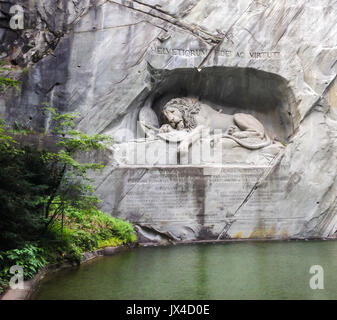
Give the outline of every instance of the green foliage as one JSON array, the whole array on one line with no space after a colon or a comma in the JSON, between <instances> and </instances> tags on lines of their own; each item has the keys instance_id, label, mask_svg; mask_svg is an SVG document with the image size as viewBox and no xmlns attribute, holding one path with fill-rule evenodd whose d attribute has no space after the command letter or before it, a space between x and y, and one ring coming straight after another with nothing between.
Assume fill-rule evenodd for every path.
<instances>
[{"instance_id":1,"label":"green foliage","mask_svg":"<svg viewBox=\"0 0 337 320\"><path fill-rule=\"evenodd\" d=\"M55 218L55 222L49 227L49 232L54 234L54 238L60 239L60 246L64 259L79 263L83 252L88 251L92 251L99 248L107 246L113 246L136 242L136 235L132 226L129 222L109 216L96 208L95 205L98 200L94 198L87 202L77 202L72 204L67 203L63 209L63 230L62 227L62 215L59 213ZM58 209L58 204L59 198L56 198L51 207L52 212Z\"/></svg>"},{"instance_id":2,"label":"green foliage","mask_svg":"<svg viewBox=\"0 0 337 320\"><path fill-rule=\"evenodd\" d=\"M92 206L78 202L73 205L67 205L64 210L65 218L65 226L72 228L77 228L85 231L97 237L97 240L107 240L114 236L119 239L124 243L133 242L135 241L135 234L131 223L128 222L121 219L115 218L107 215L93 206Z\"/></svg>"},{"instance_id":3,"label":"green foliage","mask_svg":"<svg viewBox=\"0 0 337 320\"><path fill-rule=\"evenodd\" d=\"M104 213L93 206L86 203L77 202L75 205L67 204L64 208L64 222L63 234L61 229L62 221L62 215L57 216L54 224L50 227L50 231L55 233L58 239L62 239L62 243L68 259L74 261L79 262L77 258L73 256L71 250L69 252L71 245L75 245L81 252L90 251L106 246L113 246L136 242L136 235L132 226L129 222L109 216ZM52 210L57 209L57 204L52 204ZM56 202L60 199L56 199Z\"/></svg>"},{"instance_id":4,"label":"green foliage","mask_svg":"<svg viewBox=\"0 0 337 320\"><path fill-rule=\"evenodd\" d=\"M47 234L37 242L31 243L27 243L18 249L14 249L0 252L0 294L4 291L11 276L9 272L9 268L14 265L19 265L24 268L24 279L30 279L44 266L48 263L61 263L67 261L79 264L85 251L91 251L109 246L116 246L136 241L136 236L130 223L107 215L92 206L92 202L88 203L77 203L78 208L71 205L67 205L64 210L64 226L62 229L62 219L61 214L57 216L55 221L50 227ZM52 210L56 209L58 204L52 204Z\"/></svg>"},{"instance_id":5,"label":"green foliage","mask_svg":"<svg viewBox=\"0 0 337 320\"><path fill-rule=\"evenodd\" d=\"M17 265L22 267L24 272L24 279L29 279L33 277L38 271L40 269L45 266L47 262L44 257L44 250L33 244L26 244L25 246L19 249L14 249L6 251L1 253L2 258L0 264L2 267L0 271L0 278L3 279L8 280L12 275L8 272L11 265L12 266Z\"/></svg>"},{"instance_id":6,"label":"green foliage","mask_svg":"<svg viewBox=\"0 0 337 320\"><path fill-rule=\"evenodd\" d=\"M123 240L123 243L134 242L136 241L136 236L134 232L132 224L128 222L124 221L120 219L113 218L112 225L111 229L113 230L113 234L115 234L118 238Z\"/></svg>"},{"instance_id":7,"label":"green foliage","mask_svg":"<svg viewBox=\"0 0 337 320\"><path fill-rule=\"evenodd\" d=\"M6 250L21 247L25 242L37 240L45 224L44 211L44 200L50 192L50 186L53 182L51 169L43 158L46 151L39 151L33 148L27 147L21 148L17 145L12 137L7 135L3 122L0 125L0 139L2 143L0 145L0 250Z\"/></svg>"},{"instance_id":8,"label":"green foliage","mask_svg":"<svg viewBox=\"0 0 337 320\"><path fill-rule=\"evenodd\" d=\"M113 237L112 238L105 240L99 240L98 243L98 248L113 247L118 246L123 244L123 241L117 238Z\"/></svg>"},{"instance_id":9,"label":"green foliage","mask_svg":"<svg viewBox=\"0 0 337 320\"><path fill-rule=\"evenodd\" d=\"M12 136L11 136L6 133L6 129L5 122L0 116L0 152L5 151L9 151L14 152L16 149L11 146L16 143ZM11 150L6 150L11 147L12 147Z\"/></svg>"},{"instance_id":10,"label":"green foliage","mask_svg":"<svg viewBox=\"0 0 337 320\"><path fill-rule=\"evenodd\" d=\"M23 247L15 249L4 251L0 251L0 294L2 294L8 286L8 282L13 275L9 272L11 267L17 265L23 267L24 277L25 280L33 278L36 273L47 264L47 260L45 258L45 250L39 247L33 243L26 243Z\"/></svg>"},{"instance_id":11,"label":"green foliage","mask_svg":"<svg viewBox=\"0 0 337 320\"><path fill-rule=\"evenodd\" d=\"M3 91L7 88L9 87L13 87L18 90L19 90L19 86L20 82L7 77L0 77L0 90Z\"/></svg>"},{"instance_id":12,"label":"green foliage","mask_svg":"<svg viewBox=\"0 0 337 320\"><path fill-rule=\"evenodd\" d=\"M98 170L103 168L102 163L81 163L76 159L76 155L80 152L88 152L94 150L104 149L106 145L112 143L111 137L97 134L90 136L74 129L75 125L75 120L79 117L79 113L70 113L60 114L53 108L45 104L44 112L49 112L53 121L53 134L57 137L59 142L56 144L62 149L57 153L51 153L47 154L45 159L52 164L55 169L55 181L53 190L47 200L46 209L46 218L50 216L51 205L56 197L59 197L58 206L58 210L54 210L54 214L51 217L47 225L53 222L55 218L55 211L62 211L66 203L70 201L84 201L92 192L92 186L87 182L91 182L87 177L88 170Z\"/></svg>"},{"instance_id":13,"label":"green foliage","mask_svg":"<svg viewBox=\"0 0 337 320\"><path fill-rule=\"evenodd\" d=\"M31 129L22 125L16 121L15 121L12 128L9 128L9 132L14 135L22 135L35 134L37 133L31 130Z\"/></svg>"},{"instance_id":14,"label":"green foliage","mask_svg":"<svg viewBox=\"0 0 337 320\"><path fill-rule=\"evenodd\" d=\"M81 115L78 113L69 113L61 114L56 111L55 108L50 107L45 103L44 111L45 113L49 112L54 122L54 128L52 131L55 135L59 137L61 141L57 144L62 147L63 147L66 153L73 154L79 151L87 151L103 149L105 148L106 144L112 143L112 138L108 136L97 134L92 135L88 135L77 130L74 130L76 120Z\"/></svg>"},{"instance_id":15,"label":"green foliage","mask_svg":"<svg viewBox=\"0 0 337 320\"><path fill-rule=\"evenodd\" d=\"M24 269L24 275L26 279L30 278L42 267L47 263L61 263L65 260L80 263L84 251L91 251L98 248L129 243L137 240L131 223L108 216L97 209L98 199L92 194L93 190L87 177L88 170L97 170L103 167L100 163L79 163L76 154L105 148L106 143L112 143L109 137L98 135L89 136L74 129L77 114L59 114L52 108L47 107L46 111L51 112L54 121L53 132L58 139L59 152L51 152L30 147L22 147L15 141L13 134L25 134L26 130L16 123L14 128L7 128L4 121L0 117L0 294L5 288L10 277L9 268L13 265L21 265Z\"/></svg>"},{"instance_id":16,"label":"green foliage","mask_svg":"<svg viewBox=\"0 0 337 320\"><path fill-rule=\"evenodd\" d=\"M19 90L20 81L14 80L12 78L5 76L1 76L3 73L10 70L9 68L4 67L4 62L2 61L0 61L0 92L4 92L7 89L11 87L16 89Z\"/></svg>"}]
</instances>

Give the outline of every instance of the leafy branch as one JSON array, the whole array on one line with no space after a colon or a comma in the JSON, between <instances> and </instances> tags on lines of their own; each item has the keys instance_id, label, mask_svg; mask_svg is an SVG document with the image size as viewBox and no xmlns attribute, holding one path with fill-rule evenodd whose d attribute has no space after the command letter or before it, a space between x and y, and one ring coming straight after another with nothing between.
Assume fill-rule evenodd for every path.
<instances>
[{"instance_id":1,"label":"leafy branch","mask_svg":"<svg viewBox=\"0 0 337 320\"><path fill-rule=\"evenodd\" d=\"M113 142L112 138L108 136L98 134L92 135L88 135L75 129L75 120L79 117L79 113L67 113L61 114L57 112L55 108L45 105L44 112L49 112L54 123L52 132L58 140L57 145L60 149L57 153L46 153L44 160L53 167L54 181L50 195L47 200L45 212L45 218L49 220L46 224L47 229L61 211L63 216L62 208L64 208L66 203L71 203L78 200L86 200L91 199L89 194L93 192L92 186L86 182L90 180L86 177L88 170L101 170L104 166L100 163L82 163L77 160L79 152L89 152L95 150L104 149ZM56 209L50 218L51 212L51 205L56 198L60 198L59 208Z\"/></svg>"}]
</instances>

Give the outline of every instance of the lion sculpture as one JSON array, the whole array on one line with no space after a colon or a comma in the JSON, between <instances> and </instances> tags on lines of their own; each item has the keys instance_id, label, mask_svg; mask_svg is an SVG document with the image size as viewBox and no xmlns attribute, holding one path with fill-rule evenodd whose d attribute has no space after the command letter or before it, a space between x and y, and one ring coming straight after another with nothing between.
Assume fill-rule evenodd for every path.
<instances>
[{"instance_id":1,"label":"lion sculpture","mask_svg":"<svg viewBox=\"0 0 337 320\"><path fill-rule=\"evenodd\" d=\"M215 110L209 106L193 98L176 98L169 101L164 107L162 111L162 115L167 123L157 129L143 123L149 129L155 130L159 137L167 141L180 141L179 152L187 152L190 145L201 138L203 130L216 131L223 133L211 135L211 141L214 143L222 138L227 138L232 140L243 147L252 150L261 149L273 143L266 133L264 127L256 118L249 114L241 113L237 113L233 115L224 114ZM248 142L246 138L254 138L255 143Z\"/></svg>"}]
</instances>

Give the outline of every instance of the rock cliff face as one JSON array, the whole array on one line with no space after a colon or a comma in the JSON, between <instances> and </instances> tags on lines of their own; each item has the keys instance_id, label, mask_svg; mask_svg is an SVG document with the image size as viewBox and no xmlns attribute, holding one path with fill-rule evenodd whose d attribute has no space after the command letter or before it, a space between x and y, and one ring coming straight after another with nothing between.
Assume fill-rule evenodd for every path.
<instances>
[{"instance_id":1,"label":"rock cliff face","mask_svg":"<svg viewBox=\"0 0 337 320\"><path fill-rule=\"evenodd\" d=\"M264 122L266 128L287 143L283 157L275 174L281 177L272 183L268 192L274 196L260 195L258 209L240 213L243 198L219 220L205 219L198 214L192 219L190 214L186 219L183 210L171 220L172 212L165 212L158 221L153 213L141 221L142 210L133 209L134 215L123 213L124 204L120 204L125 178L131 174L117 168L113 149L102 156L107 166L97 178L97 193L104 199L103 210L134 220L146 239L155 239L157 235L178 240L220 237L256 237L287 238L334 237L337 229L337 27L337 1L333 0L227 0L174 0L170 1L154 0L85 0L81 1L51 0L11 0L1 4L0 57L17 67L17 72L28 66L21 76L23 84L20 92L11 92L0 98L0 111L9 122L17 121L46 131L50 129L49 119L42 117L39 110L43 102L47 102L61 111L78 111L82 114L77 128L88 133L105 133L115 137L116 142L125 142L136 137L136 125L139 111L150 96L154 110L174 96L196 96L217 106L225 106L231 113L237 110L252 112ZM22 4L25 16L25 28L19 32L9 29L10 9L12 4ZM199 190L212 190L207 186L184 190L196 192L194 200L187 200L210 216L214 210L201 202ZM187 171L182 176L201 174ZM247 184L247 196L254 185ZM206 205L212 201L209 195Z\"/></svg>"}]
</instances>

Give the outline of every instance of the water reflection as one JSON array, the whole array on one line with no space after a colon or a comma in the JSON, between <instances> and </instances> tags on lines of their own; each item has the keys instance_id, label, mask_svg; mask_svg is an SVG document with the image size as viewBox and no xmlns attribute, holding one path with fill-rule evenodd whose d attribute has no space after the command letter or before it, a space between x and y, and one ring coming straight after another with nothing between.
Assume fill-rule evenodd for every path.
<instances>
[{"instance_id":1,"label":"water reflection","mask_svg":"<svg viewBox=\"0 0 337 320\"><path fill-rule=\"evenodd\" d=\"M209 299L209 288L207 270L208 261L207 260L207 251L205 246L199 245L196 250L197 254L196 265L195 267L197 271L196 278L196 296L200 299Z\"/></svg>"}]
</instances>

